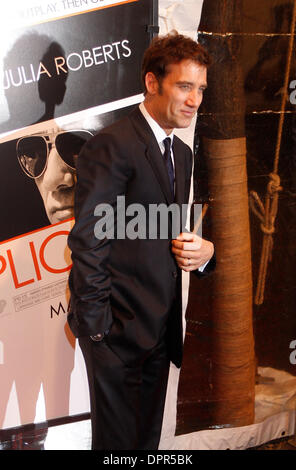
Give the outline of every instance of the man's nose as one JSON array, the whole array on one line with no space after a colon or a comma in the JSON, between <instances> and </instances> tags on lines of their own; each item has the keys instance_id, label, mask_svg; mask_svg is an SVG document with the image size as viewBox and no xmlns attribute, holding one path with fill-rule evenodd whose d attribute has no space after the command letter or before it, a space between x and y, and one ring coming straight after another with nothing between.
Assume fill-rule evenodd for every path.
<instances>
[{"instance_id":1,"label":"man's nose","mask_svg":"<svg viewBox=\"0 0 296 470\"><path fill-rule=\"evenodd\" d=\"M50 152L48 157L47 166L43 176L43 183L46 185L47 189L53 191L57 189L62 188L71 187L74 183L74 170L69 167L62 159L57 151L55 147L53 147Z\"/></svg>"},{"instance_id":2,"label":"man's nose","mask_svg":"<svg viewBox=\"0 0 296 470\"><path fill-rule=\"evenodd\" d=\"M194 108L198 109L200 104L201 104L202 98L202 93L198 90L193 89L188 96L187 103L189 106Z\"/></svg>"}]
</instances>

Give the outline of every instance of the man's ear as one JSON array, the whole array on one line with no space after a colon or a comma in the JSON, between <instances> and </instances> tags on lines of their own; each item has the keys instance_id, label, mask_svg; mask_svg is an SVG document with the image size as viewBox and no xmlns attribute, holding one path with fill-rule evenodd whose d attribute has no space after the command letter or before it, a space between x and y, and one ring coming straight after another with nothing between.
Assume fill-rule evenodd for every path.
<instances>
[{"instance_id":1,"label":"man's ear","mask_svg":"<svg viewBox=\"0 0 296 470\"><path fill-rule=\"evenodd\" d=\"M157 79L153 73L148 71L145 77L145 82L147 91L150 95L154 95L158 93L159 88L159 84Z\"/></svg>"}]
</instances>

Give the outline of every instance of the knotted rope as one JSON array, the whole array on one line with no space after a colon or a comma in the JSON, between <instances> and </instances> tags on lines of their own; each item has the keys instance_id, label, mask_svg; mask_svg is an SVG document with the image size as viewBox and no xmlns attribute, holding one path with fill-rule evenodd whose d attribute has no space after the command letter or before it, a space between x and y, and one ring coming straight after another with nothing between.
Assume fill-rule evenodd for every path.
<instances>
[{"instance_id":1,"label":"knotted rope","mask_svg":"<svg viewBox=\"0 0 296 470\"><path fill-rule=\"evenodd\" d=\"M263 233L263 240L261 256L256 291L254 301L257 306L263 304L267 272L268 263L271 259L273 246L273 236L275 229L275 224L278 208L279 193L282 189L279 175L278 174L279 159L281 146L286 103L287 102L288 84L290 74L294 40L294 36L296 20L296 0L294 0L294 4L291 27L289 46L287 54L287 59L284 84L284 91L282 96L281 109L278 130L275 154L273 171L269 176L269 181L267 187L265 199L265 204L263 204L257 192L253 191L250 192L250 205L252 210L261 222L260 227Z\"/></svg>"}]
</instances>

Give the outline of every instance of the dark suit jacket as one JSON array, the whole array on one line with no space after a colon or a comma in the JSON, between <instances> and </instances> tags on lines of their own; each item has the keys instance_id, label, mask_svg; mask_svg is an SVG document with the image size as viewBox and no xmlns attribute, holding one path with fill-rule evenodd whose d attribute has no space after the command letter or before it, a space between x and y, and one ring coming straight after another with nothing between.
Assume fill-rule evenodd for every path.
<instances>
[{"instance_id":1,"label":"dark suit jacket","mask_svg":"<svg viewBox=\"0 0 296 470\"><path fill-rule=\"evenodd\" d=\"M94 335L110 329L106 340L110 348L126 363L131 363L144 356L166 335L170 358L179 368L182 358L182 326L181 273L171 252L171 239L111 239L98 240L94 235L94 227L98 218L94 216L94 209L98 204L107 203L116 206L117 196L125 195L126 207L134 203L141 204L148 210L149 204L172 204L172 199L166 167L157 142L148 124L137 107L130 115L101 131L87 143L78 159L77 178L77 186L75 196L75 224L69 237L69 246L72 251L73 266L69 281L71 300L68 318L71 329L76 336ZM175 162L175 203L184 204L188 202L192 165L192 153L189 147L175 136L173 147Z\"/></svg>"}]
</instances>

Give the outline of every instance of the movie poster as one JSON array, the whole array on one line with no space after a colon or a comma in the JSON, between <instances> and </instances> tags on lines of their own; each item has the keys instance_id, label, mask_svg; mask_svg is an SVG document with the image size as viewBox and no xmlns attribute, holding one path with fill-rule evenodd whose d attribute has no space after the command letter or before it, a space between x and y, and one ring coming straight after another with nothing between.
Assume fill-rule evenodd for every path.
<instances>
[{"instance_id":1,"label":"movie poster","mask_svg":"<svg viewBox=\"0 0 296 470\"><path fill-rule=\"evenodd\" d=\"M82 356L67 325L66 318L69 295L67 282L71 263L71 255L67 245L67 237L73 224L73 201L75 186L75 162L82 146L96 132L128 112L136 104L142 101L142 88L139 74L142 56L152 37L157 2L148 0L60 0L56 2L23 0L11 2L1 14L1 27L5 34L5 41L0 48L0 157L1 161L0 186L1 223L0 228L0 381L1 385L0 428L5 429L30 423L86 413L89 409L88 389Z\"/></svg>"}]
</instances>

